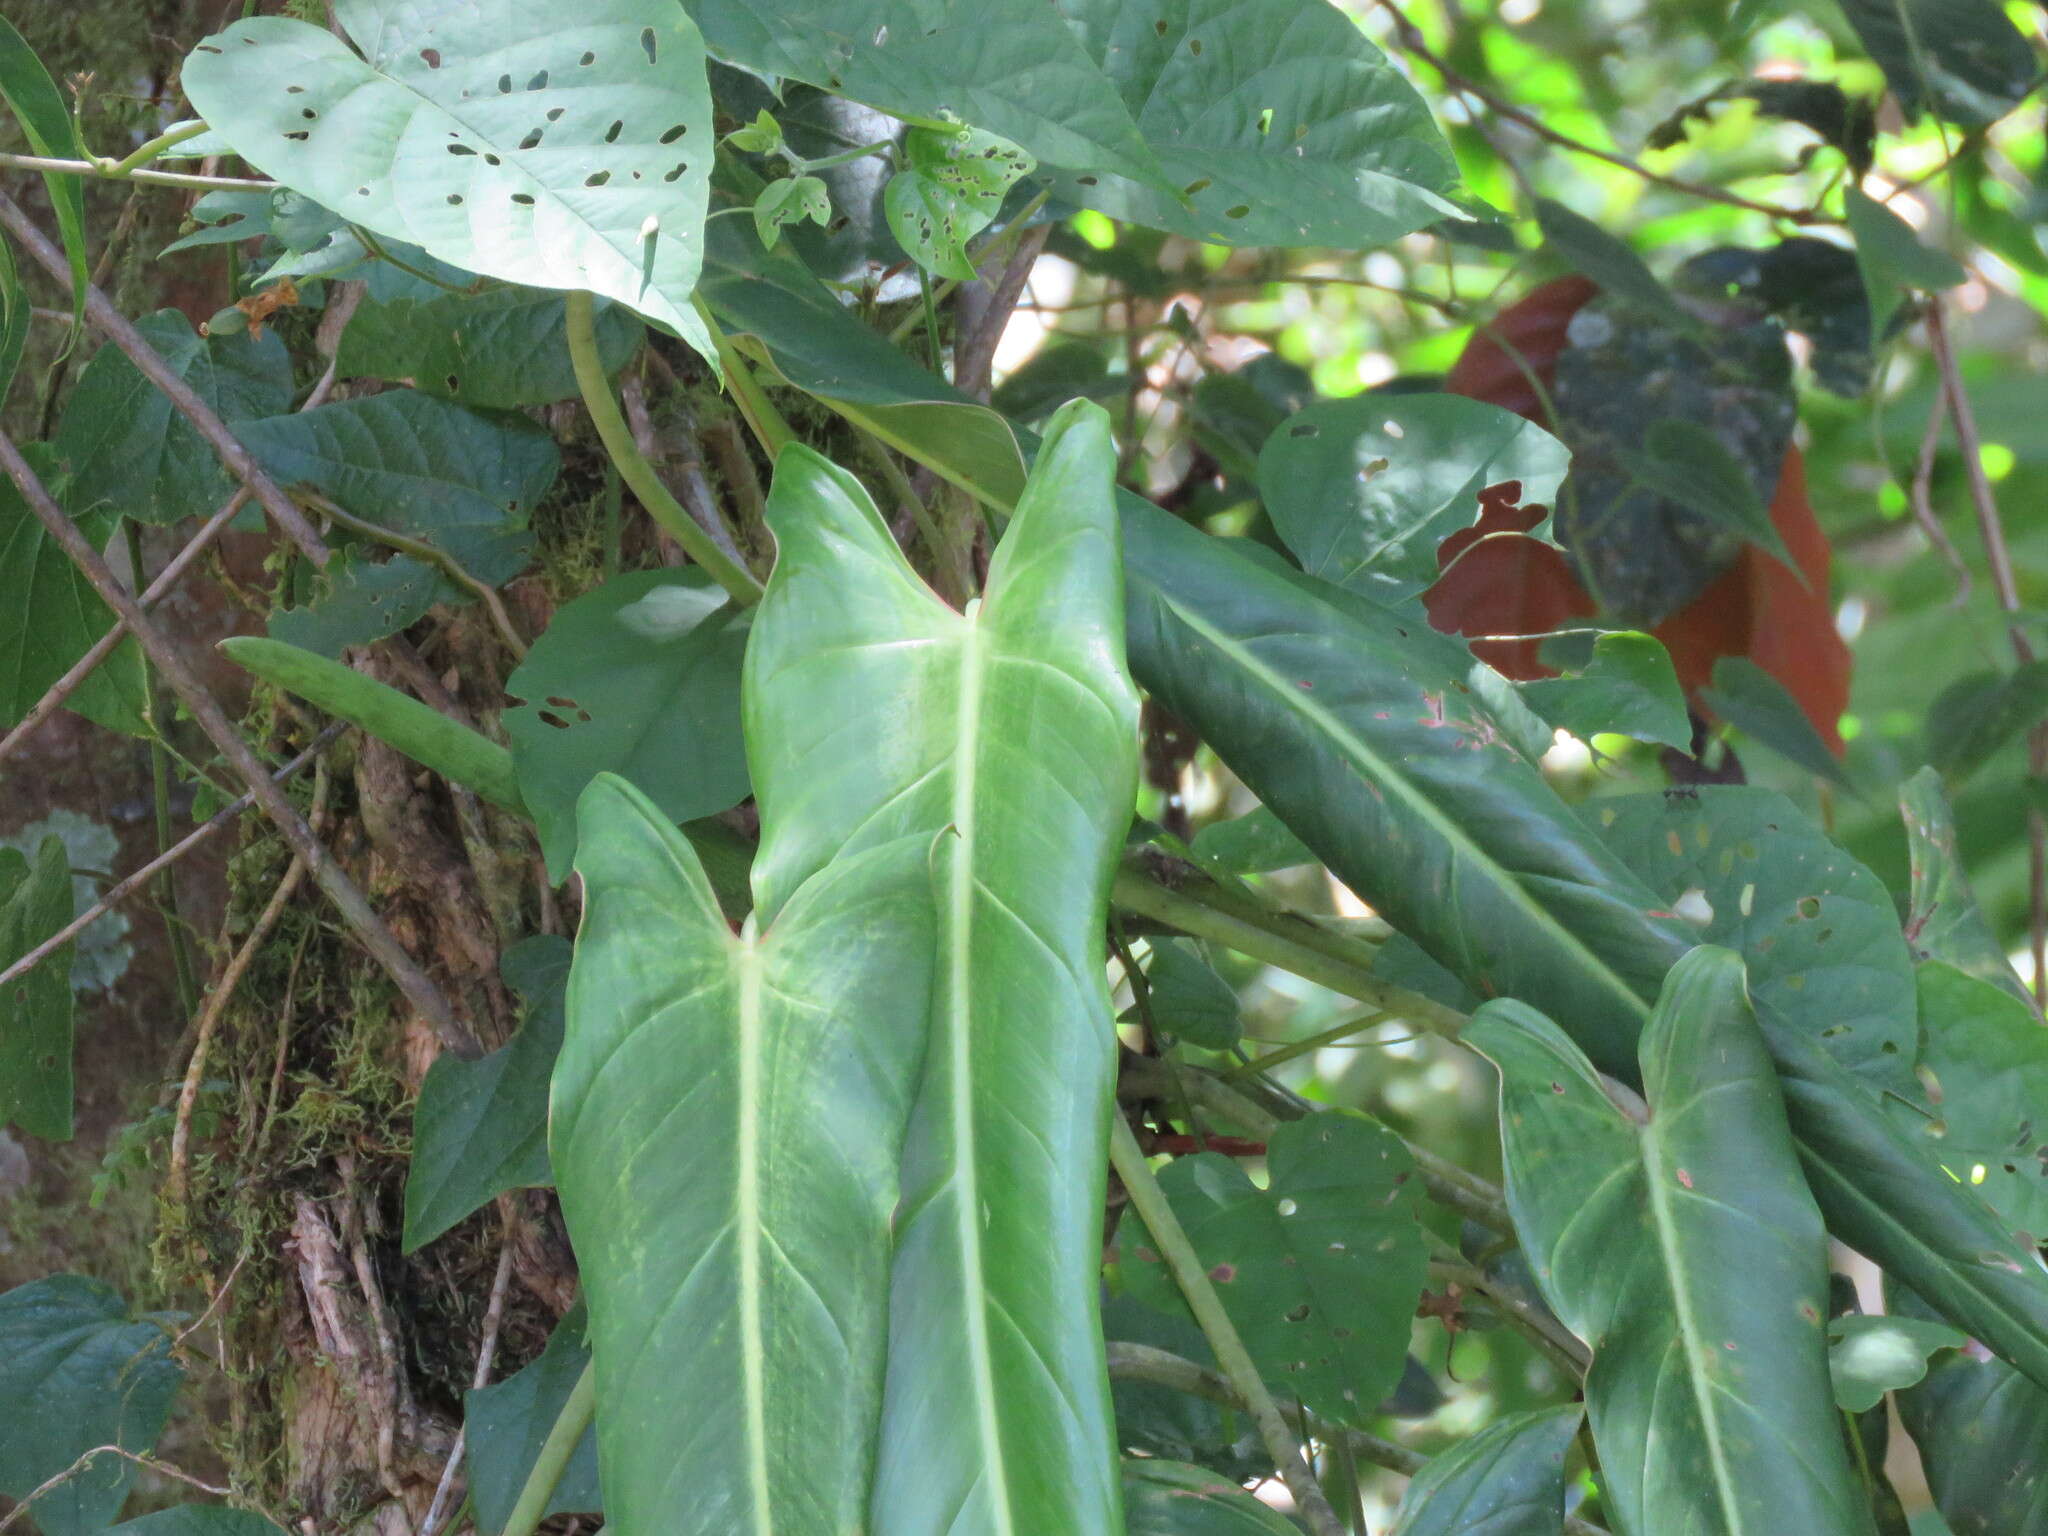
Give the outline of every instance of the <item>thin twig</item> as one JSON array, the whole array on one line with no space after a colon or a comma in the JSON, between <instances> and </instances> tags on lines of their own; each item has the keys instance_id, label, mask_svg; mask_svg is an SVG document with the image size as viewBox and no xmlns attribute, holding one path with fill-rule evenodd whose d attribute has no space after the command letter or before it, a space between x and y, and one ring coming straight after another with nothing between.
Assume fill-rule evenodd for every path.
<instances>
[{"instance_id":1,"label":"thin twig","mask_svg":"<svg viewBox=\"0 0 2048 1536\"><path fill-rule=\"evenodd\" d=\"M96 903L0 973L0 987L32 969L157 876L235 822L255 804L254 793L245 793L180 841L108 889ZM272 777L279 786L288 782L312 762L321 751L349 727L346 721L333 721L302 752Z\"/></svg>"},{"instance_id":2,"label":"thin twig","mask_svg":"<svg viewBox=\"0 0 2048 1536\"><path fill-rule=\"evenodd\" d=\"M219 177L189 173L167 172L141 168L118 171L111 162L106 168L94 162L6 153L0 153L0 167L49 173L78 175L97 180L130 180L135 182L200 190L249 190L273 192L279 188L277 183L252 179Z\"/></svg>"},{"instance_id":3,"label":"thin twig","mask_svg":"<svg viewBox=\"0 0 2048 1536\"><path fill-rule=\"evenodd\" d=\"M19 724L0 740L0 762L4 762L64 702L107 657L127 633L126 622L117 618L108 631L69 669L55 681ZM165 596L247 501L249 494L245 487L205 521L190 541L162 570L138 599L146 611Z\"/></svg>"},{"instance_id":4,"label":"thin twig","mask_svg":"<svg viewBox=\"0 0 2048 1536\"><path fill-rule=\"evenodd\" d=\"M0 463L51 538L79 568L104 602L125 618L143 650L185 704L195 721L244 782L351 928L443 1043L466 1058L481 1054L479 1044L467 1026L459 1022L437 986L379 918L357 886L323 846L184 657L140 607L88 539L52 497L10 436L0 431ZM14 207L0 195L0 220Z\"/></svg>"},{"instance_id":5,"label":"thin twig","mask_svg":"<svg viewBox=\"0 0 2048 1536\"><path fill-rule=\"evenodd\" d=\"M214 450L231 474L250 490L271 520L316 567L324 567L332 554L300 509L236 438L221 419L165 361L97 287L89 284L83 299L88 318L182 414ZM68 260L16 203L0 192L0 221L38 263L68 291L71 278Z\"/></svg>"},{"instance_id":6,"label":"thin twig","mask_svg":"<svg viewBox=\"0 0 2048 1536\"><path fill-rule=\"evenodd\" d=\"M1113 1379L1147 1382L1243 1412L1249 1408L1224 1374L1153 1346L1113 1340L1107 1346L1108 1375ZM1398 1474L1412 1478L1428 1465L1429 1457L1365 1432L1324 1424L1325 1433L1342 1440L1356 1457ZM1608 1536L1602 1527L1568 1516L1562 1528L1571 1536ZM1282 1411L1297 1416L1304 1410L1296 1400L1282 1397L1275 1399Z\"/></svg>"},{"instance_id":7,"label":"thin twig","mask_svg":"<svg viewBox=\"0 0 2048 1536\"><path fill-rule=\"evenodd\" d=\"M1947 393L1939 388L1934 395L1911 486L1910 502L1917 523L1931 544L1956 573L1957 583L1953 606L1959 609L1966 604L1974 583L1972 572L1942 524L1932 502L1931 488L1939 445L1947 417Z\"/></svg>"},{"instance_id":8,"label":"thin twig","mask_svg":"<svg viewBox=\"0 0 2048 1536\"><path fill-rule=\"evenodd\" d=\"M1984 467L1981 439L1947 326L1945 301L1938 295L1929 295L1925 316L1926 335L1941 378L1994 587L2002 610L2009 616L2009 637L2016 659L2024 667L2036 659L2035 648L2017 617L2023 606L1993 489ZM2036 1000L2048 995L2048 820L2038 808L2030 808L2027 815L2029 851L2029 933ZM2048 777L2048 727L2037 726L2028 737L2028 775L2034 781Z\"/></svg>"},{"instance_id":9,"label":"thin twig","mask_svg":"<svg viewBox=\"0 0 2048 1536\"><path fill-rule=\"evenodd\" d=\"M992 286L980 282L963 289L956 302L955 387L973 399L988 401L994 357L1008 322L1017 305L1032 268L1047 242L1052 227L1045 223L1025 232Z\"/></svg>"},{"instance_id":10,"label":"thin twig","mask_svg":"<svg viewBox=\"0 0 2048 1536\"><path fill-rule=\"evenodd\" d=\"M112 1455L210 1495L226 1499L235 1498L230 1489L209 1484L156 1457L131 1451L114 1444L103 1444L83 1452L67 1467L26 1494L13 1510L0 1519L0 1534L27 1516L36 1501L90 1468L92 1462L103 1456Z\"/></svg>"},{"instance_id":11,"label":"thin twig","mask_svg":"<svg viewBox=\"0 0 2048 1536\"><path fill-rule=\"evenodd\" d=\"M207 999L197 1025L196 1037L175 1110L164 1196L174 1204L182 1200L185 1187L191 1122L215 1031L244 975L280 920L306 872L305 861L295 856L244 940L221 973ZM316 806L315 821L320 819L320 807Z\"/></svg>"},{"instance_id":12,"label":"thin twig","mask_svg":"<svg viewBox=\"0 0 2048 1536\"><path fill-rule=\"evenodd\" d=\"M510 1207L507 1201L507 1231L502 1241L491 1291L483 1323L477 1363L472 1382L472 1391L479 1391L489 1385L502 1322L503 1311L513 1267L513 1238L510 1228ZM466 1425L458 1432L426 1515L419 1528L418 1536L437 1536L454 1487L456 1475L464 1460L466 1440Z\"/></svg>"},{"instance_id":13,"label":"thin twig","mask_svg":"<svg viewBox=\"0 0 2048 1536\"><path fill-rule=\"evenodd\" d=\"M1390 0L1374 1L1395 20L1400 46L1430 65L1452 90L1469 95L1484 104L1495 115L1563 149L1603 161L1651 183L1684 194L1803 225L1833 222L1824 212L1816 209L1794 209L1754 200L1711 186L1657 172L1623 155L1581 141L1548 126L1539 119L1464 77L1426 45L1420 32ZM1512 168L1514 157L1503 156Z\"/></svg>"},{"instance_id":14,"label":"thin twig","mask_svg":"<svg viewBox=\"0 0 2048 1536\"><path fill-rule=\"evenodd\" d=\"M1111 1115L1111 1161L1149 1235L1165 1260L1231 1385L1258 1428L1263 1443L1314 1536L1344 1536L1342 1526L1317 1483L1305 1455L1262 1379L1202 1264L1121 1113Z\"/></svg>"}]
</instances>

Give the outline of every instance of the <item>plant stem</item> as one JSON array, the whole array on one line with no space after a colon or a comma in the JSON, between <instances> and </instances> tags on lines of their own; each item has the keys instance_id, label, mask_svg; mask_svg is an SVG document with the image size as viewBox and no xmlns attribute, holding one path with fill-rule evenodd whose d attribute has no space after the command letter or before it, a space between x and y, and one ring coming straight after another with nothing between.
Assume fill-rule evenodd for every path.
<instances>
[{"instance_id":1,"label":"plant stem","mask_svg":"<svg viewBox=\"0 0 2048 1536\"><path fill-rule=\"evenodd\" d=\"M812 160L806 160L793 156L786 155L789 164L800 174L811 174L821 170L847 164L874 154L891 151L895 148L894 140L883 140Z\"/></svg>"},{"instance_id":2,"label":"plant stem","mask_svg":"<svg viewBox=\"0 0 2048 1536\"><path fill-rule=\"evenodd\" d=\"M1262 1379L1121 1113L1111 1116L1111 1160L1149 1234L1163 1256L1235 1392L1257 1424L1262 1441L1315 1536L1344 1536L1343 1528L1315 1480L1304 1455Z\"/></svg>"},{"instance_id":3,"label":"plant stem","mask_svg":"<svg viewBox=\"0 0 2048 1536\"><path fill-rule=\"evenodd\" d=\"M5 153L0 155L0 167L108 179L121 179L150 184L206 190L252 190L270 192L278 189L276 182L140 169L121 172L114 167L122 162L98 162Z\"/></svg>"},{"instance_id":4,"label":"plant stem","mask_svg":"<svg viewBox=\"0 0 2048 1536\"><path fill-rule=\"evenodd\" d=\"M1420 995L1387 983L1369 973L1358 952L1369 948L1300 919L1261 913L1247 903L1241 906L1206 888L1172 889L1127 865L1116 876L1111 899L1124 910L1222 944L1454 1040L1467 1021L1464 1015Z\"/></svg>"},{"instance_id":5,"label":"plant stem","mask_svg":"<svg viewBox=\"0 0 2048 1536\"><path fill-rule=\"evenodd\" d=\"M528 647L513 625L496 589L472 574L451 554L428 541L414 538L359 517L324 496L306 494L306 500L338 525L397 552L435 567L482 602L502 642L518 661L525 658Z\"/></svg>"},{"instance_id":6,"label":"plant stem","mask_svg":"<svg viewBox=\"0 0 2048 1536\"><path fill-rule=\"evenodd\" d=\"M577 1445L595 1415L594 1363L587 1364L563 1405L538 1454L523 1488L500 1536L531 1536L546 1515L548 1504Z\"/></svg>"},{"instance_id":7,"label":"plant stem","mask_svg":"<svg viewBox=\"0 0 2048 1536\"><path fill-rule=\"evenodd\" d=\"M719 361L728 388L743 417L772 464L783 448L799 439L768 397L746 357L718 325L699 294L693 298L693 304L714 340Z\"/></svg>"},{"instance_id":8,"label":"plant stem","mask_svg":"<svg viewBox=\"0 0 2048 1536\"><path fill-rule=\"evenodd\" d=\"M1538 1346L1539 1350L1571 1380L1583 1378L1591 1363L1587 1347L1544 1310L1532 1306L1504 1286L1499 1285L1442 1238L1433 1233L1426 1233L1431 1247L1431 1267L1437 1274L1481 1295L1498 1307L1506 1320Z\"/></svg>"},{"instance_id":9,"label":"plant stem","mask_svg":"<svg viewBox=\"0 0 2048 1536\"><path fill-rule=\"evenodd\" d=\"M945 379L945 364L929 270L920 261L917 265L918 270L923 321L927 341L930 369L938 378Z\"/></svg>"},{"instance_id":10,"label":"plant stem","mask_svg":"<svg viewBox=\"0 0 2048 1536\"><path fill-rule=\"evenodd\" d=\"M595 336L593 295L577 289L566 296L566 334L574 371L589 415L612 462L651 517L742 606L758 602L763 588L752 575L722 551L670 493L636 446L602 367Z\"/></svg>"},{"instance_id":11,"label":"plant stem","mask_svg":"<svg viewBox=\"0 0 2048 1536\"><path fill-rule=\"evenodd\" d=\"M121 159L105 163L102 174L109 176L126 177L176 145L207 132L209 126L202 122L191 122L151 138Z\"/></svg>"}]
</instances>

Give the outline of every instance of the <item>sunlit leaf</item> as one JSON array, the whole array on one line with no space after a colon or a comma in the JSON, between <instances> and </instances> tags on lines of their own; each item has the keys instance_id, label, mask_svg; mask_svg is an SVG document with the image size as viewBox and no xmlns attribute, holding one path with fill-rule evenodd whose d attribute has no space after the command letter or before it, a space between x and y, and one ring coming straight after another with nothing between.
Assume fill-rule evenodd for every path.
<instances>
[{"instance_id":1,"label":"sunlit leaf","mask_svg":"<svg viewBox=\"0 0 2048 1536\"><path fill-rule=\"evenodd\" d=\"M470 271L536 287L588 289L629 307L712 355L712 344L689 303L698 272L714 142L702 39L681 7L652 0L585 0L569 18L547 4L515 3L479 10L384 0L340 0L332 9L341 34L285 17L249 17L198 44L184 65L181 82L198 113L250 163L357 224Z\"/></svg>"},{"instance_id":2,"label":"sunlit leaf","mask_svg":"<svg viewBox=\"0 0 2048 1536\"><path fill-rule=\"evenodd\" d=\"M1929 1357L1942 1348L1958 1348L1967 1341L1960 1331L1941 1323L1910 1317L1848 1315L1834 1319L1828 1326L1830 1369L1837 1405L1847 1412L1861 1413L1876 1407L1887 1393L1917 1384L1927 1374Z\"/></svg>"}]
</instances>

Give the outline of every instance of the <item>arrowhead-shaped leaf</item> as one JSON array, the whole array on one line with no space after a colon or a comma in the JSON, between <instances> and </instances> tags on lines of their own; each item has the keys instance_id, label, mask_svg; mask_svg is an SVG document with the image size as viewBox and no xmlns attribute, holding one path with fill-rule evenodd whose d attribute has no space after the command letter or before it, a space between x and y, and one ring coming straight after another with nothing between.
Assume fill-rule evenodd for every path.
<instances>
[{"instance_id":1,"label":"arrowhead-shaped leaf","mask_svg":"<svg viewBox=\"0 0 2048 1536\"><path fill-rule=\"evenodd\" d=\"M938 926L927 1066L905 1152L892 1298L889 1385L870 1526L906 1536L965 1529L1001 1533L1114 1528L1117 1475L1096 1305L1114 1041L1103 969L1103 910L1135 789L1136 698L1122 663L1119 553L1111 495L1114 455L1102 410L1082 403L1060 413L990 569L985 598L963 617L918 581L859 482L802 446L781 454L768 513L780 554L748 648L745 696L750 766L765 825L754 888L772 933L785 906L826 861L909 838L928 862Z\"/></svg>"},{"instance_id":2,"label":"arrowhead-shaped leaf","mask_svg":"<svg viewBox=\"0 0 2048 1536\"><path fill-rule=\"evenodd\" d=\"M1702 947L1675 965L1640 1043L1647 1115L1625 1111L1576 1047L1547 1019L1518 1003L1488 1004L1463 1037L1499 1066L1508 1201L1540 1287L1556 1314L1594 1350L1585 1392L1608 1497L1622 1529L1636 1536L1675 1530L1742 1536L1797 1530L1815 1536L1866 1536L1872 1528L1837 1427L1826 1357L1827 1264L1824 1226L1802 1179L1767 1051L1746 997L1742 961L1730 951Z\"/></svg>"},{"instance_id":3,"label":"arrowhead-shaped leaf","mask_svg":"<svg viewBox=\"0 0 2048 1536\"><path fill-rule=\"evenodd\" d=\"M855 1530L865 1506L881 1392L892 1211L898 1202L897 1157L921 1061L931 945L926 840L905 838L838 859L791 897L765 929L734 936L690 843L640 792L605 774L584 793L577 862L586 902L569 984L566 1037L553 1080L550 1144L556 1180L589 1303L607 1525L627 1536L765 1536L773 1530Z\"/></svg>"},{"instance_id":4,"label":"arrowhead-shaped leaf","mask_svg":"<svg viewBox=\"0 0 2048 1536\"><path fill-rule=\"evenodd\" d=\"M406 0L336 0L333 19L361 51L323 27L282 17L245 18L199 44L186 60L181 81L199 114L249 162L349 221L469 271L533 287L589 290L626 305L712 356L709 337L689 304L700 262L714 141L702 38L682 7L659 0L585 0L568 16L551 4L423 5Z\"/></svg>"}]
</instances>

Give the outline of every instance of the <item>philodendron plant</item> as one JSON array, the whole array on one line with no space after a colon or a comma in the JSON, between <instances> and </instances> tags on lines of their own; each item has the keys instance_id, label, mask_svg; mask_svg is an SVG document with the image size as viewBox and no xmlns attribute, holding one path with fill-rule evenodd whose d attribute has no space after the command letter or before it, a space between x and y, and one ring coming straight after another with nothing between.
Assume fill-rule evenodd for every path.
<instances>
[{"instance_id":1,"label":"philodendron plant","mask_svg":"<svg viewBox=\"0 0 2048 1536\"><path fill-rule=\"evenodd\" d=\"M1911 230L1852 188L1838 216L1858 247L1787 240L1745 264L1709 252L1668 287L1614 235L1554 203L1526 210L1575 277L1482 325L1452 377L1434 388L1322 399L1269 357L1233 373L1202 355L1201 321L1161 317L1179 353L1017 367L989 404L995 344L1047 239L1137 285L1141 247L1222 267L1244 249L1511 248L1414 88L1349 17L1319 0L342 0L250 15L195 43L179 81L192 112L117 159L89 148L59 90L10 27L0 88L47 178L58 241L8 196L0 356L10 379L30 317L105 338L47 402L48 442L0 437L4 723L30 729L59 704L150 743L161 803L188 773L219 809L232 776L283 837L287 872L201 1002L182 923L172 925L198 1027L156 1119L130 1129L189 1251L251 1233L236 1269L280 1235L260 1162L287 1083L311 1068L288 1030L262 1083L223 1093L208 1067L223 1009L310 881L360 945L353 971L438 1039L392 1190L391 1275L497 1202L507 1220L561 1221L565 1259L518 1370L493 1383L507 1237L474 1381L414 1393L428 1324L378 1292L375 1223L358 1210L321 1273L363 1286L371 1514L230 1449L229 1503L179 1505L120 1526L149 1536L372 1528L529 1535L598 1514L618 1536L1890 1536L1907 1528L1884 1469L1892 1393L1956 1532L2048 1533L2048 1032L1975 902L1939 775L1905 785L1912 888L1897 896L1791 799L1716 756L1733 724L1821 781L1847 783L1815 701L1847 675L1833 630L1789 661L1783 615L1820 601L1828 550L1804 503L1787 328L1824 339L1839 371L1883 341L1871 295L1890 306L1949 279ZM0 1488L49 1536L113 1527L188 1375L228 1365L186 1345L203 1321L144 1314L97 1280L45 1278L0 1295ZM73 869L58 841L0 855L0 1118L35 1138L71 1131ZM83 185L200 192L168 260L231 254L231 302L196 330L180 312L126 321L91 283ZM208 690L150 583L168 583L253 502L275 577L261 621L221 646L264 686L240 725ZM336 856L333 816L357 815L376 847L408 796L410 836L439 827L474 872L497 975L381 911L390 865ZM1429 1104L1336 1090L1315 1054L1386 1023L1433 1039ZM1662 747L1673 787L1565 794L1549 756L1562 738L1643 766ZM2032 673L1995 685L1974 726L1986 757L2038 715L2015 702ZM1249 997L1313 999L1320 1022L1275 1041L1253 1031ZM1484 1394L1421 1357L1444 1334L1482 1340ZM340 1191L290 1184L302 1267ZM1706 654L1696 604L1739 609L1741 635ZM1853 1250L1888 1304L1852 1301L1830 1258ZM345 730L360 733L353 802L328 769ZM31 305L31 281L68 284L73 309ZM158 532L205 519L150 570ZM1173 370L1197 358L1185 432Z\"/></svg>"}]
</instances>

